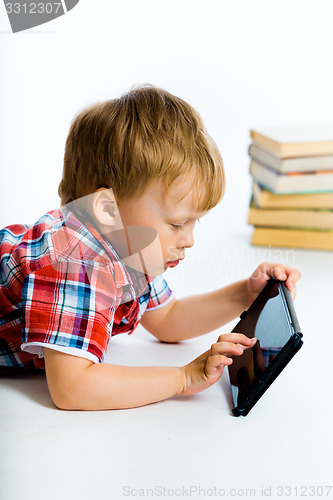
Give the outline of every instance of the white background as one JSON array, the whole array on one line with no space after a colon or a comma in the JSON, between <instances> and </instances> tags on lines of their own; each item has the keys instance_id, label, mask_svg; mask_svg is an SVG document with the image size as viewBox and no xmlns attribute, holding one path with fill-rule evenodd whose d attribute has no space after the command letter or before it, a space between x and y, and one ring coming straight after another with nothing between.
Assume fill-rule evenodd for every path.
<instances>
[{"instance_id":1,"label":"white background","mask_svg":"<svg viewBox=\"0 0 333 500\"><path fill-rule=\"evenodd\" d=\"M64 145L73 115L88 104L119 96L135 84L148 83L160 86L188 101L200 112L208 130L220 148L225 165L228 186L224 200L196 227L196 244L178 268L167 271L166 278L178 297L210 290L249 275L261 260L281 261L298 267L303 273L295 305L305 338L302 350L246 420L232 418L226 378L204 393L190 398L176 398L138 409L115 412L59 412L49 398L44 377L2 381L0 442L7 451L1 463L3 498L70 498L123 498L123 486L148 488L158 484L171 488L195 484L205 488L255 488L259 499L262 485L332 485L332 370L331 366L333 257L331 252L258 248L249 245L251 230L246 223L251 188L248 153L249 129L262 126L333 124L332 22L333 10L332 1L239 1L197 0L141 1L82 0L71 12L45 25L12 35L4 6L0 4L1 90L0 154L1 175L0 227L15 223L33 224L42 214L59 206L57 188L61 177ZM171 346L156 343L140 326L134 337L112 338L108 361L127 364L184 364L209 347L219 334L232 328L230 324L202 338ZM274 489L270 498L279 497Z\"/></svg>"}]
</instances>

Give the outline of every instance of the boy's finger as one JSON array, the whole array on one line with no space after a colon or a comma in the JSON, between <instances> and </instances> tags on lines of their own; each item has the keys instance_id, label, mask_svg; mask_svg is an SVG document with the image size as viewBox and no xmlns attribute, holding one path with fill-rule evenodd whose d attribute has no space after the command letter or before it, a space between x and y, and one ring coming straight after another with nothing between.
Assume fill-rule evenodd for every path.
<instances>
[{"instance_id":1,"label":"boy's finger","mask_svg":"<svg viewBox=\"0 0 333 500\"><path fill-rule=\"evenodd\" d=\"M290 273L286 282L286 285L290 292L293 300L295 299L296 295L296 283L301 277L301 273L297 270L293 269Z\"/></svg>"},{"instance_id":2,"label":"boy's finger","mask_svg":"<svg viewBox=\"0 0 333 500\"><path fill-rule=\"evenodd\" d=\"M285 271L285 268L281 265L275 265L273 268L272 272L272 276L282 281L286 280L287 279L287 275Z\"/></svg>"},{"instance_id":3,"label":"boy's finger","mask_svg":"<svg viewBox=\"0 0 333 500\"><path fill-rule=\"evenodd\" d=\"M255 341L253 343L253 340L241 333L231 333L227 334L223 334L219 336L218 341L218 342L222 342L229 341L229 342L241 344L245 346L249 346L254 345Z\"/></svg>"},{"instance_id":4,"label":"boy's finger","mask_svg":"<svg viewBox=\"0 0 333 500\"><path fill-rule=\"evenodd\" d=\"M211 348L211 355L219 354L230 355L239 355L243 354L244 350L247 348L252 346L256 342L253 342L249 345L244 346L244 345L236 343L223 341L225 342L218 342L212 345Z\"/></svg>"},{"instance_id":5,"label":"boy's finger","mask_svg":"<svg viewBox=\"0 0 333 500\"><path fill-rule=\"evenodd\" d=\"M233 361L232 358L219 354L218 354L210 356L207 360L206 365L206 374L209 376L213 374L214 374L214 369L222 365L226 366L227 365L231 365Z\"/></svg>"},{"instance_id":6,"label":"boy's finger","mask_svg":"<svg viewBox=\"0 0 333 500\"><path fill-rule=\"evenodd\" d=\"M243 352L243 348L239 345L235 344L231 342L218 342L214 344L212 344L210 353L212 356L217 354L228 355L241 355Z\"/></svg>"},{"instance_id":7,"label":"boy's finger","mask_svg":"<svg viewBox=\"0 0 333 500\"><path fill-rule=\"evenodd\" d=\"M287 266L285 269L286 269L286 273L288 274L288 280L290 279L294 282L298 281L301 277L302 276L300 271L297 269L290 267Z\"/></svg>"}]
</instances>

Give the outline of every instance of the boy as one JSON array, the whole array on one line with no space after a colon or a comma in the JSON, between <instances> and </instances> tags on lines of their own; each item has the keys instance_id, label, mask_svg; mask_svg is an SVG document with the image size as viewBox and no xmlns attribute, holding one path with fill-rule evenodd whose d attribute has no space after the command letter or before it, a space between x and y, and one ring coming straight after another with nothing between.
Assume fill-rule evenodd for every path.
<instances>
[{"instance_id":1,"label":"boy","mask_svg":"<svg viewBox=\"0 0 333 500\"><path fill-rule=\"evenodd\" d=\"M123 332L131 333L139 322L162 342L175 342L207 333L232 320L248 307L272 275L285 281L293 296L296 292L295 283L301 276L297 270L277 264L263 263L249 278L212 292L177 300L161 275L169 267L175 267L185 256L185 249L193 246L193 231L196 220L203 216L222 199L225 184L222 159L216 145L206 132L199 114L184 101L160 89L150 86L141 86L116 99L92 106L78 114L73 122L66 142L63 175L59 188L62 210L54 210L41 217L33 226L13 225L0 231L0 366L23 368L45 367L50 394L56 406L63 409L99 410L136 407L181 394L188 395L202 391L220 379L225 365L233 363L229 355L239 355L255 343L241 334L222 334L211 348L189 364L182 367L128 367L102 363L110 336Z\"/></svg>"}]
</instances>

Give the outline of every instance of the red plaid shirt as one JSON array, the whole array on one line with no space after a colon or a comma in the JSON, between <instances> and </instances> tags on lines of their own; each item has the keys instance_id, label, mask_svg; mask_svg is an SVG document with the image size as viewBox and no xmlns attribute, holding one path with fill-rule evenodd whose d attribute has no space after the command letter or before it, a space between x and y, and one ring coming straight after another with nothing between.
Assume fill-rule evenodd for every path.
<instances>
[{"instance_id":1,"label":"red plaid shirt","mask_svg":"<svg viewBox=\"0 0 333 500\"><path fill-rule=\"evenodd\" d=\"M151 277L125 266L109 242L101 236L94 226L86 219L83 224L76 214L68 210L54 210L45 214L33 225L12 225L0 230L0 366L25 367L44 367L43 346L89 359L95 362L102 362L110 337L121 332L133 333L145 310L162 307L172 299L173 294L162 276Z\"/></svg>"}]
</instances>

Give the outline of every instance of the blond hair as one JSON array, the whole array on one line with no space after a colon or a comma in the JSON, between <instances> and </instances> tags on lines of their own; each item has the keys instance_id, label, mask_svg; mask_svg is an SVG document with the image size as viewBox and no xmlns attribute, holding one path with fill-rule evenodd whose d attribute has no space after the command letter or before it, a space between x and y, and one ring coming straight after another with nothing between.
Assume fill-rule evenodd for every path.
<instances>
[{"instance_id":1,"label":"blond hair","mask_svg":"<svg viewBox=\"0 0 333 500\"><path fill-rule=\"evenodd\" d=\"M208 211L219 202L224 194L225 184L223 162L216 144L207 133L198 112L183 100L162 89L149 85L144 85L132 89L121 97L93 105L80 112L72 122L66 143L62 178L58 190L62 205L92 193L101 187L112 188L117 201L142 195L152 180L161 179L168 190L177 178L183 174L194 175L198 196L198 211Z\"/></svg>"}]
</instances>

